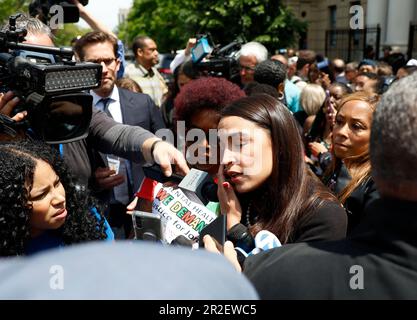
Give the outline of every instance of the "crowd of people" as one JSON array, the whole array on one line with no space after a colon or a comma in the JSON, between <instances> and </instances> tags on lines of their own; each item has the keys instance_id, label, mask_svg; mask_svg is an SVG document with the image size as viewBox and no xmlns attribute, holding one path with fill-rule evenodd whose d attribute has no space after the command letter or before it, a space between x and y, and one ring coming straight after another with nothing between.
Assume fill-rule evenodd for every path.
<instances>
[{"instance_id":1,"label":"crowd of people","mask_svg":"<svg viewBox=\"0 0 417 320\"><path fill-rule=\"evenodd\" d=\"M0 126L0 256L26 256L50 249L68 250L67 246L94 241L133 241L132 210L139 209L155 213L155 190L168 190L172 184L158 186L145 177L142 167L144 163L158 163L166 176L176 173L186 175L191 168L207 172L216 184L218 201L207 206L214 214L226 216L226 242L222 248L208 234L203 238L206 250L222 255L249 279L260 299L417 298L417 176L417 76L414 61L401 65L367 59L360 61L327 60L310 50L288 50L286 55L273 55L261 43L253 41L242 45L238 56L239 77L232 80L213 76L199 69L190 56L196 39L191 39L170 65L175 78L169 88L155 66L158 61L157 40L140 34L132 44L135 62L125 62L123 43L75 0L81 16L94 30L76 39L73 45L75 60L100 64L102 68L101 85L89 92L93 99L93 111L87 137L70 143L49 146L33 139L27 131L12 136ZM19 27L27 29L26 43L53 46L53 37L49 28L36 18L23 15L17 20ZM12 113L20 101L14 92L7 92L0 97L0 113L18 122L24 120L28 112ZM279 241L278 247L260 250L256 235L266 231ZM350 285L352 265L363 268L366 280L362 289ZM178 253L178 259L192 263L197 268L206 264L192 249ZM159 253L174 262L177 248L173 246ZM107 243L97 247L97 254L112 259ZM158 132L169 129L175 141L168 142L158 137ZM170 283L159 283L162 299ZM230 278L230 289L244 278ZM161 223L172 218L164 215ZM155 246L144 250L161 250ZM194 129L202 134L193 136ZM252 292L246 298L256 298ZM245 298L236 294L228 297Z\"/></svg>"}]
</instances>

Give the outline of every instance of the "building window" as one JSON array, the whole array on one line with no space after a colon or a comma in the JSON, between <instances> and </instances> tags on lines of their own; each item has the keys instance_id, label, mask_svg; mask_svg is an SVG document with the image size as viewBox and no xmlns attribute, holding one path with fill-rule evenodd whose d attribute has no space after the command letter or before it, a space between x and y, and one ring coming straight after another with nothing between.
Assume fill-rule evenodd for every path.
<instances>
[{"instance_id":1,"label":"building window","mask_svg":"<svg viewBox=\"0 0 417 320\"><path fill-rule=\"evenodd\" d=\"M335 47L336 45L336 22L337 24L336 18L337 8L335 5L329 7L329 22L330 36L329 43L331 47Z\"/></svg>"}]
</instances>

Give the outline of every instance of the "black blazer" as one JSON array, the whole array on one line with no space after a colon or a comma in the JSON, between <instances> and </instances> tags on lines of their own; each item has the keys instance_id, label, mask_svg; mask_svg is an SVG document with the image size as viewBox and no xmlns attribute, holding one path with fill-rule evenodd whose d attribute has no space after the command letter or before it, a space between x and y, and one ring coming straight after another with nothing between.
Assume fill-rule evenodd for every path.
<instances>
[{"instance_id":1,"label":"black blazer","mask_svg":"<svg viewBox=\"0 0 417 320\"><path fill-rule=\"evenodd\" d=\"M266 251L246 259L244 271L247 277L251 280L262 299L417 299L417 202L409 202L382 198L374 201L368 206L363 220L351 236L344 240L327 242L294 244Z\"/></svg>"},{"instance_id":2,"label":"black blazer","mask_svg":"<svg viewBox=\"0 0 417 320\"><path fill-rule=\"evenodd\" d=\"M117 88L119 91L120 102L123 124L138 126L153 133L160 129L165 128L165 125L161 113L159 109L148 95L140 93L135 93L121 88ZM136 192L139 188L144 176L141 164L130 162L130 165L132 169L131 186L132 191ZM107 166L107 158L105 154L101 153L100 152L101 164L99 159L94 167L94 169L101 165Z\"/></svg>"}]
</instances>

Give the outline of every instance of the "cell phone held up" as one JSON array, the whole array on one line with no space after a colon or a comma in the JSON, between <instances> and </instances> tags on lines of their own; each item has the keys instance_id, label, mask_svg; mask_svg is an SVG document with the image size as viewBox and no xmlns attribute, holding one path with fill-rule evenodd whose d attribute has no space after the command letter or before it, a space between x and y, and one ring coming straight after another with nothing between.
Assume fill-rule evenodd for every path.
<instances>
[{"instance_id":1,"label":"cell phone held up","mask_svg":"<svg viewBox=\"0 0 417 320\"><path fill-rule=\"evenodd\" d=\"M161 217L157 214L141 211L136 210L132 212L132 216L135 240L143 240L157 242L163 240L163 232L162 228Z\"/></svg>"}]
</instances>

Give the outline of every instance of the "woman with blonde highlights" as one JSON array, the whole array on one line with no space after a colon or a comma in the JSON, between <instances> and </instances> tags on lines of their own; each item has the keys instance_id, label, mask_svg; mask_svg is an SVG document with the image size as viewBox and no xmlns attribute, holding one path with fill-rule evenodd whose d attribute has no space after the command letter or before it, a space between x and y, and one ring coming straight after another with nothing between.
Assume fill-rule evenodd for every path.
<instances>
[{"instance_id":1,"label":"woman with blonde highlights","mask_svg":"<svg viewBox=\"0 0 417 320\"><path fill-rule=\"evenodd\" d=\"M358 225L362 218L364 209L370 202L379 197L371 176L371 167L369 153L369 148L372 118L374 111L379 100L378 96L366 94L362 92L358 92L345 97L342 101L336 117L335 124L333 130L333 160L324 177L324 181L337 196L346 209L348 214L348 234Z\"/></svg>"}]
</instances>

